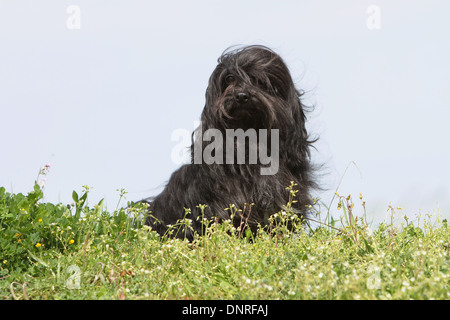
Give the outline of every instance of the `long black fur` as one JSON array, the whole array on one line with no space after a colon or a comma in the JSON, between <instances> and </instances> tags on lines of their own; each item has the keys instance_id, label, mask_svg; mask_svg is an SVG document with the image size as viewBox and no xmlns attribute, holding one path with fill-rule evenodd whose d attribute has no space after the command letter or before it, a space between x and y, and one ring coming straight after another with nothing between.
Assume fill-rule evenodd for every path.
<instances>
[{"instance_id":1,"label":"long black fur","mask_svg":"<svg viewBox=\"0 0 450 320\"><path fill-rule=\"evenodd\" d=\"M286 189L293 180L298 190L294 206L298 215L303 217L307 215L308 207L312 203L310 192L316 185L313 176L313 167L310 160L310 147L315 140L310 140L305 127L305 108L301 101L301 92L296 89L289 71L281 57L269 48L262 46L249 46L224 52L210 78L206 94L206 103L201 116L201 125L193 135L192 152L192 163L182 166L174 172L165 188L150 204L146 223L163 236L170 226L186 216L185 208L190 208L191 213L185 217L191 219L193 230L202 233L201 214L201 210L196 207L200 204L208 205L202 214L204 218L230 219L230 210L224 210L233 204L242 211L247 224L254 232L258 224L266 226L270 215L279 211L285 206L289 198L289 193ZM262 163L229 164L207 163L194 164L194 152L196 143L200 143L202 150L211 142L199 140L202 133L211 128L219 130L225 135L225 129L279 129L279 171L273 175L261 175ZM191 239L194 235L190 228L176 234ZM233 222L237 228L243 217L235 217ZM248 204L254 204L250 209Z\"/></svg>"}]
</instances>

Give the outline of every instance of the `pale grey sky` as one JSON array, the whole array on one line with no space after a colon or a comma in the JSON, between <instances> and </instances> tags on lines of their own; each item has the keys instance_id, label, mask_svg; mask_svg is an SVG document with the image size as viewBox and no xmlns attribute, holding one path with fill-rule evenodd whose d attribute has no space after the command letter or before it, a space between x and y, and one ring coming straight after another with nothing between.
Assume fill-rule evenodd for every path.
<instances>
[{"instance_id":1,"label":"pale grey sky","mask_svg":"<svg viewBox=\"0 0 450 320\"><path fill-rule=\"evenodd\" d=\"M52 166L46 180L45 201L70 203L72 190L80 192L83 185L91 186L90 205L104 197L109 209L114 209L120 196L116 189L126 188L128 200L137 200L157 193L178 165L171 160L171 152L178 142L170 139L176 129L192 130L202 111L207 82L221 52L229 46L240 44L264 44L276 50L288 64L299 88L308 92L306 101L316 105L309 124L310 133L321 136L313 159L327 166L322 183L331 189L318 195L328 202L348 164L353 160L359 167L350 166L338 192L343 195L351 194L359 211L359 191L365 197L369 215L374 220L383 220L388 204L404 207L403 212L413 217L419 212L450 216L450 151L447 140L450 135L450 68L449 19L450 5L448 1L365 0L327 1L215 1L59 0L0 0L0 184L10 192L30 192L40 167L49 162ZM379 28L369 29L374 22L373 7L379 10ZM68 9L72 4L80 10L79 19Z\"/></svg>"}]
</instances>

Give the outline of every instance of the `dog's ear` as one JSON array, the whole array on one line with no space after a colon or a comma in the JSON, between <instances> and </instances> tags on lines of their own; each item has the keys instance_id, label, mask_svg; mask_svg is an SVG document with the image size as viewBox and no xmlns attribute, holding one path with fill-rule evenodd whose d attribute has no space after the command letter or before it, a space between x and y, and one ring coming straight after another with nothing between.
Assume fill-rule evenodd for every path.
<instances>
[{"instance_id":1,"label":"dog's ear","mask_svg":"<svg viewBox=\"0 0 450 320\"><path fill-rule=\"evenodd\" d=\"M196 163L195 156L196 154L200 154L202 153L194 150L199 147L201 152L204 143L202 140L203 132L211 128L217 128L218 126L217 121L221 120L216 113L217 111L216 105L222 93L221 90L221 86L219 80L221 71L220 64L215 68L209 79L208 86L206 90L205 97L205 105L200 117L201 123L194 131L191 136L191 155L192 163Z\"/></svg>"},{"instance_id":2,"label":"dog's ear","mask_svg":"<svg viewBox=\"0 0 450 320\"><path fill-rule=\"evenodd\" d=\"M288 103L290 107L291 115L290 124L286 129L286 137L281 143L285 145L280 148L284 153L286 164L289 169L296 173L300 173L309 171L310 161L310 146L315 141L310 141L306 128L306 118L305 109L301 99L302 93L296 90L294 85L292 85L289 92Z\"/></svg>"},{"instance_id":3,"label":"dog's ear","mask_svg":"<svg viewBox=\"0 0 450 320\"><path fill-rule=\"evenodd\" d=\"M222 71L223 71L219 64L213 72L210 77L205 95L205 106L202 112L201 117L201 121L205 124L216 125L216 121L220 118L216 113L217 109L216 103L217 104L222 94L222 90L220 82L220 75ZM207 128L203 128L206 130Z\"/></svg>"}]
</instances>

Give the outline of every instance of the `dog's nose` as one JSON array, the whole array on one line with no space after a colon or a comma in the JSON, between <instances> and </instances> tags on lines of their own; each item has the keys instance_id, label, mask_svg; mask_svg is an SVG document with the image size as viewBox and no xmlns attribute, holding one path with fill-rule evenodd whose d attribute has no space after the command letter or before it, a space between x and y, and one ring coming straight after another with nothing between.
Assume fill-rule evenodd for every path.
<instances>
[{"instance_id":1,"label":"dog's nose","mask_svg":"<svg viewBox=\"0 0 450 320\"><path fill-rule=\"evenodd\" d=\"M247 103L249 100L249 95L245 92L238 92L237 94L236 92L235 98L238 103Z\"/></svg>"}]
</instances>

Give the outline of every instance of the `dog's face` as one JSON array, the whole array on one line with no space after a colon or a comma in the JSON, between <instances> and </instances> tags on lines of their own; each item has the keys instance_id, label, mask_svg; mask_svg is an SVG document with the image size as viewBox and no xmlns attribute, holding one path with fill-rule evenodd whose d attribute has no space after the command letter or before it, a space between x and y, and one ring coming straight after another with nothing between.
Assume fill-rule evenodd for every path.
<instances>
[{"instance_id":1,"label":"dog's face","mask_svg":"<svg viewBox=\"0 0 450 320\"><path fill-rule=\"evenodd\" d=\"M196 140L196 137L202 137L200 133L210 129L218 129L223 133L228 129L241 129L245 131L249 129L267 129L270 135L271 129L278 129L279 155L280 159L290 170L306 172L305 168L309 166L308 161L310 154L309 146L315 141L310 141L305 126L306 118L301 100L301 93L296 89L289 71L286 65L280 56L268 48L261 46L248 46L232 51L227 51L219 58L217 66L211 75L206 93L206 103L201 116L201 124L193 134L191 150L194 155L195 141L202 145L202 150L208 145L209 141Z\"/></svg>"},{"instance_id":2,"label":"dog's face","mask_svg":"<svg viewBox=\"0 0 450 320\"><path fill-rule=\"evenodd\" d=\"M292 121L292 104L299 104L299 95L294 85L288 69L281 57L268 48L260 46L251 46L225 53L219 58L217 67L211 75L206 95L206 105L202 115L203 123L213 124L217 129L236 129L240 128L245 130L250 128L259 129L279 128L280 123L286 124Z\"/></svg>"}]
</instances>

